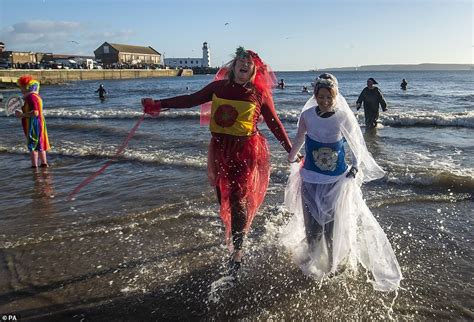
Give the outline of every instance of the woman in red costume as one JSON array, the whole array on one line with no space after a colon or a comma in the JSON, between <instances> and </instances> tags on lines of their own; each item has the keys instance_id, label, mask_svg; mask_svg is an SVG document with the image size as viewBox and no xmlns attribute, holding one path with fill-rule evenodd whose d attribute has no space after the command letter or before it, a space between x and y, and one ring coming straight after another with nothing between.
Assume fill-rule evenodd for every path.
<instances>
[{"instance_id":1,"label":"woman in red costume","mask_svg":"<svg viewBox=\"0 0 474 322\"><path fill-rule=\"evenodd\" d=\"M270 170L268 143L256 126L261 115L273 134L288 153L292 148L286 132L276 113L272 97L272 89L276 83L274 75L255 52L238 47L235 58L218 72L217 79L196 93L160 100L146 98L142 100L145 113L157 116L162 108L187 108L211 102L209 127L212 135L208 157L208 175L211 185L215 186L220 207L220 216L226 228L226 241L233 253L230 262L230 273L235 277L241 265L243 240L259 207L262 203L268 186Z\"/></svg>"}]
</instances>

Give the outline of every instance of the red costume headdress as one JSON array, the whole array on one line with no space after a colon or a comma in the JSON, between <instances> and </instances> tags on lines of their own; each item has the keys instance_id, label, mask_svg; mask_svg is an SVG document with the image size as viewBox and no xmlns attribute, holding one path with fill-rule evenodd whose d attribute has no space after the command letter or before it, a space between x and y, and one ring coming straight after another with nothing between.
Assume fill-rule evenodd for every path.
<instances>
[{"instance_id":1,"label":"red costume headdress","mask_svg":"<svg viewBox=\"0 0 474 322\"><path fill-rule=\"evenodd\" d=\"M262 60L257 53L251 50L245 50L244 47L238 47L236 51L236 57L226 66L231 68L233 63L235 59L240 58L246 58L250 57L254 63L255 67L255 76L252 82L255 87L262 93L267 95L271 95L273 89L276 85L276 79L275 75L271 70Z\"/></svg>"},{"instance_id":2,"label":"red costume headdress","mask_svg":"<svg viewBox=\"0 0 474 322\"><path fill-rule=\"evenodd\" d=\"M247 50L241 46L236 49L235 58L219 69L215 76L213 81L225 79L229 79L230 75L233 71L233 66L236 59L250 57L254 63L255 67L255 75L251 81L251 82L256 89L264 95L272 96L272 89L277 85L276 77L270 67L264 63L257 53L251 50ZM201 118L200 120L201 126L210 124L210 114L211 104L207 103L201 106Z\"/></svg>"}]
</instances>

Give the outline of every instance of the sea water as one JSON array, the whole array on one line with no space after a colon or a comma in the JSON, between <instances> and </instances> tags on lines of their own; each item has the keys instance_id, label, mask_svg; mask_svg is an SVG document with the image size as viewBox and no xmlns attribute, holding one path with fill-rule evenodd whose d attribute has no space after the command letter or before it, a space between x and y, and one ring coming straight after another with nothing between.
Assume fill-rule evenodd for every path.
<instances>
[{"instance_id":1,"label":"sea water","mask_svg":"<svg viewBox=\"0 0 474 322\"><path fill-rule=\"evenodd\" d=\"M87 177L110 160L142 113L140 99L144 97L162 98L193 93L212 81L212 75L167 78L102 81L108 93L105 101L100 101L95 91L100 83L95 81L81 81L40 88L52 150L48 155L51 168L32 170L20 121L0 110L0 313L15 312L24 317L96 317L176 319L194 318L321 319L331 318L354 319L473 319L472 263L474 167L474 80L472 71L408 72L335 72L343 94L363 127L363 111L355 112L355 102L368 77L376 78L388 104L388 112L381 112L379 128L364 135L370 152L386 172L385 178L363 185L364 198L392 243L404 276L399 293L380 293L373 290L363 269L354 275L343 275L321 282L302 275L279 243L278 234L291 215L283 208L283 193L289 170L286 153L263 122L259 127L270 143L272 171L268 193L248 236L240 280L230 288L216 289L229 256L223 242L224 234L213 189L207 182L207 150L210 134L207 128L199 126L199 109L170 110L155 118L146 118L124 152L107 170L79 192L71 202L67 200L68 194ZM311 94L302 92L303 85L310 88L316 72L279 72L276 77L285 79L286 89L274 89L275 107L291 138L295 135L297 120L302 107ZM399 85L404 77L409 83L405 92ZM4 98L20 92L2 91Z\"/></svg>"}]
</instances>

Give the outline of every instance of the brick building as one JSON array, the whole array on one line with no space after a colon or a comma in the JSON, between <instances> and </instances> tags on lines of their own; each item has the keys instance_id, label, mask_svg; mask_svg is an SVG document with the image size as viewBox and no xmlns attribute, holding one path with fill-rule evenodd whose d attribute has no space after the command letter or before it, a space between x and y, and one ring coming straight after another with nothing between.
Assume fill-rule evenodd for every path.
<instances>
[{"instance_id":1,"label":"brick building","mask_svg":"<svg viewBox=\"0 0 474 322\"><path fill-rule=\"evenodd\" d=\"M123 65L121 64L130 65L157 65L161 64L161 54L151 47L127 45L123 44L116 44L105 42L94 51L96 60L100 60L105 66L116 65L114 64Z\"/></svg>"}]
</instances>

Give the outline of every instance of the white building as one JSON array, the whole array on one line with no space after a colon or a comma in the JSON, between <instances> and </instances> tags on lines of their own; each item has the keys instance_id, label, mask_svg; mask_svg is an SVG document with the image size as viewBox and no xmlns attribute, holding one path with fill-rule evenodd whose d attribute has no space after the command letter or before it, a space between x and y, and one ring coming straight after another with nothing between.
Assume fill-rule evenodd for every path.
<instances>
[{"instance_id":1,"label":"white building","mask_svg":"<svg viewBox=\"0 0 474 322\"><path fill-rule=\"evenodd\" d=\"M205 43L204 41L202 49L203 53L202 58L189 58L191 57L183 58L164 58L164 62L166 66L173 67L183 68L188 67L188 68L195 67L211 67L210 56L210 50L206 41Z\"/></svg>"}]
</instances>

